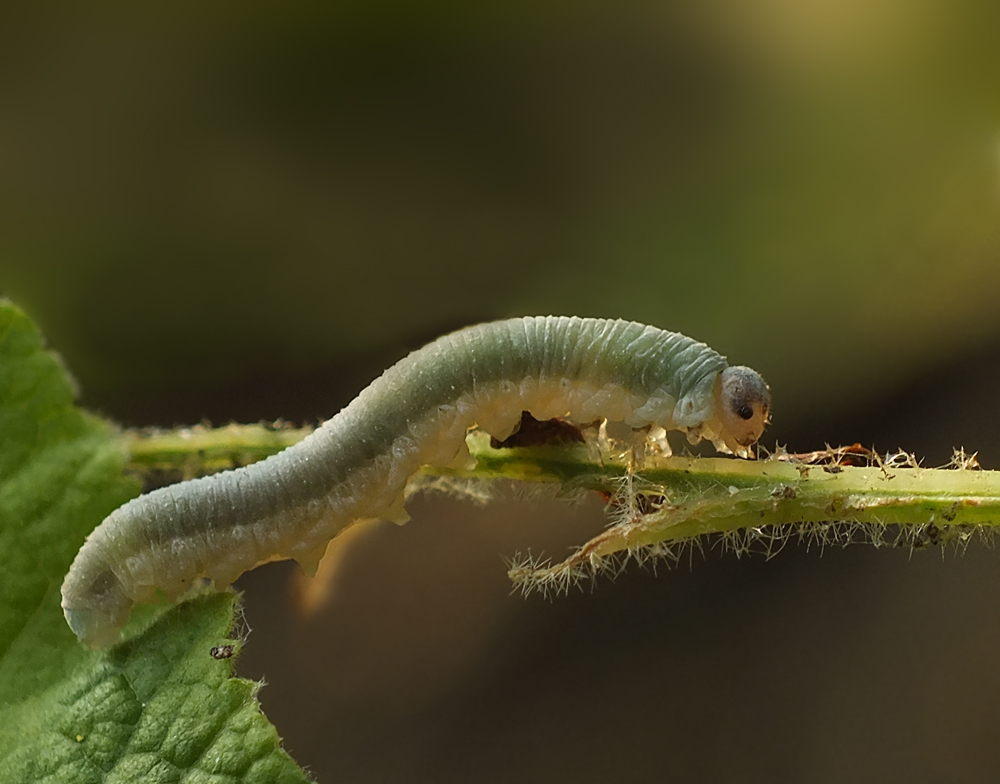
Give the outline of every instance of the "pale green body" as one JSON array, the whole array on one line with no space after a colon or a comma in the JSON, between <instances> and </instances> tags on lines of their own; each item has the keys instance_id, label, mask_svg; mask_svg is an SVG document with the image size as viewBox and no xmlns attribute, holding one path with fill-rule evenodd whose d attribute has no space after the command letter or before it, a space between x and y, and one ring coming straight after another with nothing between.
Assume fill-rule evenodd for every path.
<instances>
[{"instance_id":1,"label":"pale green body","mask_svg":"<svg viewBox=\"0 0 1000 784\"><path fill-rule=\"evenodd\" d=\"M631 322L557 317L533 317L484 324L447 335L404 358L366 388L351 404L296 446L257 464L156 490L117 509L88 537L62 587L63 606L71 627L85 643L102 646L114 642L134 603L152 600L159 590L174 599L203 576L224 587L253 565L281 558L296 558L308 568L314 567L330 539L357 519L380 518L405 521L401 496L408 480L422 465L450 463L464 450L466 430L477 425L502 439L515 428L524 409L540 419L561 416L580 423L601 418L622 421L636 428L646 425L696 431L714 419L717 378L728 365L722 355L688 337ZM720 445L724 435L717 426L704 434Z\"/></svg>"}]
</instances>

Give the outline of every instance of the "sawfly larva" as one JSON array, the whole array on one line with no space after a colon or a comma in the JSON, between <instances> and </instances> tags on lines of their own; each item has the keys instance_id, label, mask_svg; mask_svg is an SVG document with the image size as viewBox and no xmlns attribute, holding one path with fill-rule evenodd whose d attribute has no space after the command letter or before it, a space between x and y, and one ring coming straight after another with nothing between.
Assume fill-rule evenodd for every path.
<instances>
[{"instance_id":1,"label":"sawfly larva","mask_svg":"<svg viewBox=\"0 0 1000 784\"><path fill-rule=\"evenodd\" d=\"M449 334L416 351L389 368L344 409L301 442L259 463L155 490L116 509L87 538L62 585L62 604L68 623L83 643L100 648L114 643L134 604L155 600L161 594L174 601L202 577L223 588L248 569L271 560L293 558L313 573L331 538L362 518L406 522L402 498L408 479L424 465L445 465L468 459L465 437L476 426L500 441L512 435L525 412L542 421L559 417L577 425L603 419L640 429L649 426L686 432L690 439L707 438L720 450L746 455L767 422L771 396L761 376L747 367L728 367L725 358L707 346L682 335L633 322L571 317L526 317L478 325Z\"/></svg>"}]
</instances>

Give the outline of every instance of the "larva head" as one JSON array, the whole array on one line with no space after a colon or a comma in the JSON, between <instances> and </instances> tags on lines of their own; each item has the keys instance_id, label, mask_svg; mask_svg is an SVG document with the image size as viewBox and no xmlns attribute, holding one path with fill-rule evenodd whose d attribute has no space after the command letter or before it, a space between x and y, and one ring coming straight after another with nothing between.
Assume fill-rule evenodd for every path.
<instances>
[{"instance_id":1,"label":"larva head","mask_svg":"<svg viewBox=\"0 0 1000 784\"><path fill-rule=\"evenodd\" d=\"M62 605L68 625L83 644L96 648L112 646L118 640L120 629L128 619L134 603L113 571L108 567L78 569L75 563L62 588Z\"/></svg>"},{"instance_id":2,"label":"larva head","mask_svg":"<svg viewBox=\"0 0 1000 784\"><path fill-rule=\"evenodd\" d=\"M735 454L746 454L747 448L759 439L768 421L771 402L769 387L757 372L746 366L727 367L720 375L716 388L716 417L721 428L720 437Z\"/></svg>"}]
</instances>

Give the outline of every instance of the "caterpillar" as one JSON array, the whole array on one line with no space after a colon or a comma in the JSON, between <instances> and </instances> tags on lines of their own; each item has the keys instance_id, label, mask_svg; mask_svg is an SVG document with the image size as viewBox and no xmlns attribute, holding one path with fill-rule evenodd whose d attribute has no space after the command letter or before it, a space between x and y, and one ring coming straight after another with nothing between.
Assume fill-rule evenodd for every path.
<instances>
[{"instance_id":1,"label":"caterpillar","mask_svg":"<svg viewBox=\"0 0 1000 784\"><path fill-rule=\"evenodd\" d=\"M114 644L134 605L164 596L173 601L203 577L222 589L247 570L271 560L294 559L313 574L331 538L354 522L368 518L407 522L402 496L408 480L424 465L446 465L469 459L465 437L474 426L501 441L512 435L525 411L540 421L561 417L572 423L621 422L636 429L652 426L687 432L689 439L708 438L717 449L745 456L768 422L771 393L762 378L750 368L728 366L725 358L707 346L682 335L629 321L571 317L524 317L472 326L440 338L394 364L337 414L301 442L259 463L157 489L117 508L86 538L62 585L62 605L68 625L83 643L98 648Z\"/></svg>"}]
</instances>

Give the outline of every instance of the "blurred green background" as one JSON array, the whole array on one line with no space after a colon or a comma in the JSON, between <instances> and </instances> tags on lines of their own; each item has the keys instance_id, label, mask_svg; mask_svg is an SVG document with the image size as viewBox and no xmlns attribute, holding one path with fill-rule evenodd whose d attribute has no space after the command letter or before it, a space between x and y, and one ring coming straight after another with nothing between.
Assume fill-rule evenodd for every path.
<instances>
[{"instance_id":1,"label":"blurred green background","mask_svg":"<svg viewBox=\"0 0 1000 784\"><path fill-rule=\"evenodd\" d=\"M803 451L856 440L884 451L903 446L939 465L960 445L1000 468L997 393L1000 339L1000 5L978 0L710 0L690 3L400 4L387 2L132 6L56 10L38 3L0 11L0 290L30 311L79 379L84 404L126 425L327 418L392 361L443 332L472 322L528 313L618 316L684 332L759 370L773 385L775 422L763 440ZM771 562L717 556L655 577L636 568L598 590L551 603L510 597L499 557L530 546L557 554L601 525L600 508L508 503L481 510L453 501L417 501L411 526L381 529L354 549L333 602L316 618L288 614L288 566L263 567L243 580L252 635L239 670L270 683L260 696L292 754L322 781L623 780L992 781L1000 775L992 729L999 714L996 555L977 545L962 559L861 548L820 553L792 546Z\"/></svg>"}]
</instances>

